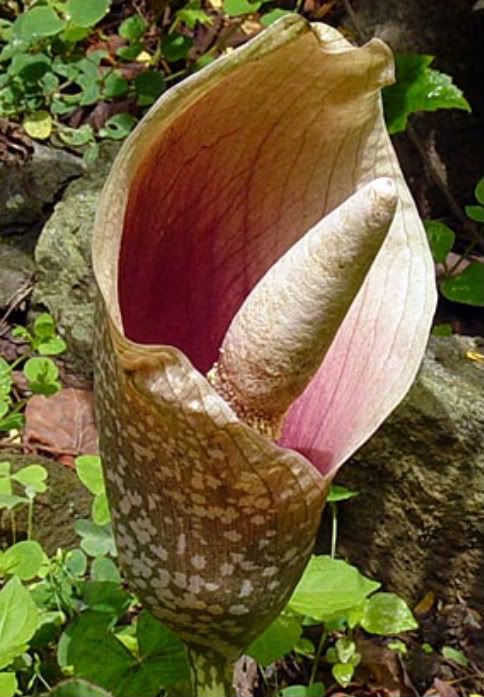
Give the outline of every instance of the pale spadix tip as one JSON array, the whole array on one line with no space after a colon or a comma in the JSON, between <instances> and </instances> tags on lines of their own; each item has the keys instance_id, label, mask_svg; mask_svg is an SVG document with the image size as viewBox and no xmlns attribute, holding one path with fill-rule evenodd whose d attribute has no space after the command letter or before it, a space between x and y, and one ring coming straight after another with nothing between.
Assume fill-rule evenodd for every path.
<instances>
[{"instance_id":1,"label":"pale spadix tip","mask_svg":"<svg viewBox=\"0 0 484 697\"><path fill-rule=\"evenodd\" d=\"M397 206L397 190L391 178L379 178L365 185L312 228L271 267L248 296L231 323L222 345L219 361L209 374L209 379L242 419L273 437L277 436L282 417L290 405L303 391L319 367L385 239Z\"/></svg>"}]
</instances>

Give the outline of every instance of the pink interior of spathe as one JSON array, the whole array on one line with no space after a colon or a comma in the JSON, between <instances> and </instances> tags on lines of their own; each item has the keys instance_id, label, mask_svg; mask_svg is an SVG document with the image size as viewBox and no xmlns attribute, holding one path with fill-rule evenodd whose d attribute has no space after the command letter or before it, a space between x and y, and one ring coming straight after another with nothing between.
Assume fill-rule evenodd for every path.
<instances>
[{"instance_id":1,"label":"pink interior of spathe","mask_svg":"<svg viewBox=\"0 0 484 697\"><path fill-rule=\"evenodd\" d=\"M205 374L217 359L220 345L232 319L246 296L271 265L323 214L327 201L322 192L320 153L314 157L314 143L321 143L324 119L321 92L316 91L301 105L305 79L288 55L287 79L283 79L268 66L251 65L246 78L250 81L250 102L242 98L235 81L230 89L223 83L176 120L175 125L156 142L137 172L131 185L124 226L118 270L118 287L121 312L126 336L139 343L175 345L187 355L198 370ZM314 119L315 99L322 121ZM314 73L312 66L301 68Z\"/></svg>"},{"instance_id":2,"label":"pink interior of spathe","mask_svg":"<svg viewBox=\"0 0 484 697\"><path fill-rule=\"evenodd\" d=\"M364 147L374 113L365 124L366 82L346 72L347 93L352 95L351 119L336 118L333 112L340 106L341 93L332 104L329 84L342 85L341 75L331 82L327 68L317 60L314 38L307 36L296 51L292 45L238 70L237 77L232 76L175 119L173 126L165 130L146 155L132 181L126 211L118 268L118 292L124 331L128 338L140 344L172 345L184 352L198 370L205 374L217 359L224 335L243 300L271 265L316 222L352 193L354 185L338 162L351 163L355 181L360 150ZM323 473L331 469L345 446L346 433L364 412L352 413L351 404L344 402L337 413L332 411L335 389L324 388L333 369L340 376L341 349L325 365L324 379L318 378L318 390L308 389L287 416L281 444L304 453ZM357 61L355 70L365 70L363 63ZM350 365L360 361L352 355Z\"/></svg>"}]
</instances>

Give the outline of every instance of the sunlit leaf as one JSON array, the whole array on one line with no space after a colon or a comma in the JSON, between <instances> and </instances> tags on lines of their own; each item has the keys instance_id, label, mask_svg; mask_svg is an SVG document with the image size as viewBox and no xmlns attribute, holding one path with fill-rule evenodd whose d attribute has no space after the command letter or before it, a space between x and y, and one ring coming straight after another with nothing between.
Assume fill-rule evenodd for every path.
<instances>
[{"instance_id":1,"label":"sunlit leaf","mask_svg":"<svg viewBox=\"0 0 484 697\"><path fill-rule=\"evenodd\" d=\"M91 27L98 23L106 14L110 6L110 0L67 0L66 9L73 24L79 27Z\"/></svg>"},{"instance_id":2,"label":"sunlit leaf","mask_svg":"<svg viewBox=\"0 0 484 697\"><path fill-rule=\"evenodd\" d=\"M361 626L368 632L372 634L385 635L392 635L411 630L416 629L418 625L411 611L403 599L392 593L385 593L381 592L375 594L366 601L363 616L361 620Z\"/></svg>"},{"instance_id":3,"label":"sunlit leaf","mask_svg":"<svg viewBox=\"0 0 484 697\"><path fill-rule=\"evenodd\" d=\"M23 586L20 580L14 576L3 588L0 592L0 669L9 665L14 658L22 654L37 628L39 620L39 614L27 588Z\"/></svg>"},{"instance_id":4,"label":"sunlit leaf","mask_svg":"<svg viewBox=\"0 0 484 697\"><path fill-rule=\"evenodd\" d=\"M259 664L265 667L293 650L302 633L302 629L301 618L286 613L282 613L247 649L247 654L254 658Z\"/></svg>"},{"instance_id":5,"label":"sunlit leaf","mask_svg":"<svg viewBox=\"0 0 484 697\"><path fill-rule=\"evenodd\" d=\"M27 134L34 139L43 140L48 139L52 132L52 117L47 111L41 110L32 113L25 117L22 124Z\"/></svg>"},{"instance_id":6,"label":"sunlit leaf","mask_svg":"<svg viewBox=\"0 0 484 697\"><path fill-rule=\"evenodd\" d=\"M63 30L66 24L57 14L54 10L47 6L35 6L19 16L14 23L12 28L13 36L19 39L31 42L35 40L56 35Z\"/></svg>"},{"instance_id":7,"label":"sunlit leaf","mask_svg":"<svg viewBox=\"0 0 484 697\"><path fill-rule=\"evenodd\" d=\"M263 3L257 0L252 3L248 0L225 0L223 5L225 14L229 16L234 16L250 14L257 12L262 4Z\"/></svg>"},{"instance_id":8,"label":"sunlit leaf","mask_svg":"<svg viewBox=\"0 0 484 697\"><path fill-rule=\"evenodd\" d=\"M289 602L289 607L292 611L323 621L359 604L370 594L379 588L379 584L365 577L354 567L341 560L332 559L328 556L313 556L306 569Z\"/></svg>"},{"instance_id":9,"label":"sunlit leaf","mask_svg":"<svg viewBox=\"0 0 484 697\"><path fill-rule=\"evenodd\" d=\"M427 111L434 111L439 109L454 108L470 111L470 106L459 88L454 85L450 76L429 67L433 61L433 56L416 54L406 54L402 53L395 56L396 74L396 83L383 89L383 98L388 129L390 133L395 133L405 130L407 123L408 116L414 112Z\"/></svg>"}]
</instances>

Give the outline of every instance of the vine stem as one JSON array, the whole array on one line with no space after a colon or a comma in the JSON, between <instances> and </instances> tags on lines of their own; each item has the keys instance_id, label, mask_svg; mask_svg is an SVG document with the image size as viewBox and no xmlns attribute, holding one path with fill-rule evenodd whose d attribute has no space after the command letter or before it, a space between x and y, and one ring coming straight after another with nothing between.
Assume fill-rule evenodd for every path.
<instances>
[{"instance_id":1,"label":"vine stem","mask_svg":"<svg viewBox=\"0 0 484 697\"><path fill-rule=\"evenodd\" d=\"M312 686L315 680L319 663L322 653L323 648L327 637L327 633L323 630L320 638L316 652L314 658L311 672L309 680L308 687Z\"/></svg>"},{"instance_id":2,"label":"vine stem","mask_svg":"<svg viewBox=\"0 0 484 697\"><path fill-rule=\"evenodd\" d=\"M335 559L336 555L336 550L338 529L337 510L337 505L334 501L330 502L330 507L332 519L331 542L331 549L330 553L331 559Z\"/></svg>"}]
</instances>

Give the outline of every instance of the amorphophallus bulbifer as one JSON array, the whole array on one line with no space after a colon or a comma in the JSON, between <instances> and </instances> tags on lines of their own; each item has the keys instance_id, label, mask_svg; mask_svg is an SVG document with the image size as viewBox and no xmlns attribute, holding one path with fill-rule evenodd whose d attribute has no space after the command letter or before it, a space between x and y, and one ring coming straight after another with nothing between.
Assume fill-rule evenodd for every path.
<instances>
[{"instance_id":1,"label":"amorphophallus bulbifer","mask_svg":"<svg viewBox=\"0 0 484 697\"><path fill-rule=\"evenodd\" d=\"M284 607L309 558L330 480L344 460L369 437L401 399L412 382L425 347L435 303L433 267L420 220L401 173L383 122L380 89L394 78L390 51L379 39L355 49L333 28L293 16L283 18L243 47L213 63L163 95L125 143L112 168L98 208L93 245L94 270L99 289L96 385L100 443L120 560L129 582L149 610L185 640L193 670L193 693L198 697L230 695L232 663Z\"/></svg>"}]
</instances>

